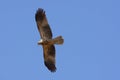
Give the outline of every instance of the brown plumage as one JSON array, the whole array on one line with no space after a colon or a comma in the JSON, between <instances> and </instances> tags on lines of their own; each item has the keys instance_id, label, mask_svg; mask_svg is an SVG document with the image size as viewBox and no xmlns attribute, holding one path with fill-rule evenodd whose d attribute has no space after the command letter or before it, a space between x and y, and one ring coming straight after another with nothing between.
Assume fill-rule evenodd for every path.
<instances>
[{"instance_id":1,"label":"brown plumage","mask_svg":"<svg viewBox=\"0 0 120 80\"><path fill-rule=\"evenodd\" d=\"M45 11L43 9L39 8L36 13L35 15L35 19L37 24L38 31L40 32L41 39L38 43L38 45L42 45L44 54L44 63L47 68L52 72L55 72L56 71L55 60L55 48L54 44L63 44L63 40L64 41L62 37L63 36L59 36L57 37L52 39L52 32L47 20L45 13Z\"/></svg>"}]
</instances>

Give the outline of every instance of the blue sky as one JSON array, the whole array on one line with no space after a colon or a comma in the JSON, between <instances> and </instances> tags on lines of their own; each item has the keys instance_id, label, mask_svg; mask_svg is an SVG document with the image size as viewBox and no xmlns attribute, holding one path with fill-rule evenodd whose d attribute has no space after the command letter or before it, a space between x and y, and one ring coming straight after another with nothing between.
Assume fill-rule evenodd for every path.
<instances>
[{"instance_id":1,"label":"blue sky","mask_svg":"<svg viewBox=\"0 0 120 80\"><path fill-rule=\"evenodd\" d=\"M120 9L119 0L58 0L28 0L2 0L0 3L0 80L120 80ZM40 38L36 25L35 18L34 20L35 13L38 8L43 8L46 12L47 17L53 32L53 36L55 37L59 35L63 36L65 40L64 44L61 46L56 46L56 61L57 71L54 73L49 72L44 65L43 60L43 52L42 47L37 45L37 43Z\"/></svg>"}]
</instances>

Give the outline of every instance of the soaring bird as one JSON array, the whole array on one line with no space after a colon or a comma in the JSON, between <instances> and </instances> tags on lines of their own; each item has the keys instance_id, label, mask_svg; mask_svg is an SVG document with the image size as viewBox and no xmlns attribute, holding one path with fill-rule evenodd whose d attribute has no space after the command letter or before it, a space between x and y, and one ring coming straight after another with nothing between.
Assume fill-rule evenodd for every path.
<instances>
[{"instance_id":1,"label":"soaring bird","mask_svg":"<svg viewBox=\"0 0 120 80\"><path fill-rule=\"evenodd\" d=\"M55 53L56 53L54 44L63 44L64 40L62 37L63 36L57 36L56 38L52 38L52 32L49 24L48 23L47 18L45 12L42 8L38 8L37 12L36 10L35 18L38 30L40 34L41 38L38 42L38 45L42 45L43 49L44 61L45 66L52 72L55 72L56 70L55 61L56 63L55 58Z\"/></svg>"}]
</instances>

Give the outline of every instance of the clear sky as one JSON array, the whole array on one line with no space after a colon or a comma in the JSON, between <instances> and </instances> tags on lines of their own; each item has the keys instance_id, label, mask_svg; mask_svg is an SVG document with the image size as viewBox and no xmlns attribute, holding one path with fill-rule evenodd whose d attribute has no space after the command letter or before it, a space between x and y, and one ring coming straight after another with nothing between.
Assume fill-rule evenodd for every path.
<instances>
[{"instance_id":1,"label":"clear sky","mask_svg":"<svg viewBox=\"0 0 120 80\"><path fill-rule=\"evenodd\" d=\"M1 0L0 3L0 80L120 80L120 0ZM53 36L55 37L59 35L63 36L65 40L64 44L61 46L56 45L56 62L57 70L55 73L51 73L44 65L43 58L43 52L42 47L37 45L37 43L40 38L34 17L35 17L35 13L38 8L43 8L46 12L47 17L53 32Z\"/></svg>"}]
</instances>

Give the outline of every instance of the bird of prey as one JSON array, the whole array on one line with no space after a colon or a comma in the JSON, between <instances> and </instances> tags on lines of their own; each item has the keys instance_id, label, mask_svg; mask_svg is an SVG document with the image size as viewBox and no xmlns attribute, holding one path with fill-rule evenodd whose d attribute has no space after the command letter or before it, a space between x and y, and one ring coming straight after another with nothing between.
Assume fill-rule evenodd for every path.
<instances>
[{"instance_id":1,"label":"bird of prey","mask_svg":"<svg viewBox=\"0 0 120 80\"><path fill-rule=\"evenodd\" d=\"M55 72L56 71L55 60L55 55L56 51L55 53L55 48L54 44L63 44L64 40L62 37L63 36L59 36L55 38L52 38L52 33L49 23L48 23L46 15L44 10L40 8L38 8L37 12L36 10L35 18L38 30L40 34L41 38L42 39L38 41L38 45L42 45L43 49L44 61L45 66L52 72Z\"/></svg>"}]
</instances>

